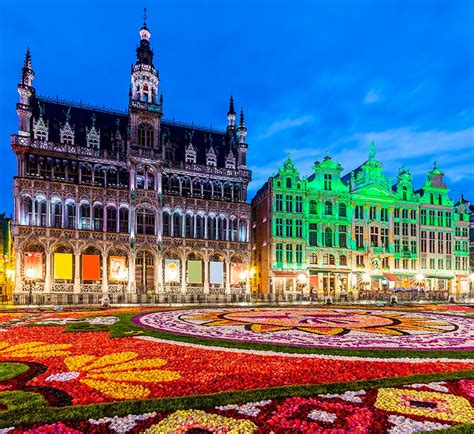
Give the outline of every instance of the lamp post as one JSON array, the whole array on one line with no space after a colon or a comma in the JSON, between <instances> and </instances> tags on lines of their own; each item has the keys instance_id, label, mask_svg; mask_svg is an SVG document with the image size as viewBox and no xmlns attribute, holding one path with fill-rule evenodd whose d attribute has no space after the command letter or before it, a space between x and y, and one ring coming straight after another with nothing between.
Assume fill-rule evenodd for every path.
<instances>
[{"instance_id":1,"label":"lamp post","mask_svg":"<svg viewBox=\"0 0 474 434\"><path fill-rule=\"evenodd\" d=\"M127 282L128 270L126 269L121 269L118 273L118 280L122 287L123 304L125 304L125 286Z\"/></svg>"},{"instance_id":2,"label":"lamp post","mask_svg":"<svg viewBox=\"0 0 474 434\"><path fill-rule=\"evenodd\" d=\"M25 273L26 277L27 287L28 285L29 297L29 305L32 305L32 297L34 284L35 276L35 272L36 271L31 268L27 268Z\"/></svg>"}]
</instances>

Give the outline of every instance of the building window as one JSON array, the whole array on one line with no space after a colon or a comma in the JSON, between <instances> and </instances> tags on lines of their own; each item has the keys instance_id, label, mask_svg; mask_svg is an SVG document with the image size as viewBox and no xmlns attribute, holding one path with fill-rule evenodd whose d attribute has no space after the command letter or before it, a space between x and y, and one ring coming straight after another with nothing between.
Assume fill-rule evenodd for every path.
<instances>
[{"instance_id":1,"label":"building window","mask_svg":"<svg viewBox=\"0 0 474 434\"><path fill-rule=\"evenodd\" d=\"M82 204L80 207L80 229L87 230L91 229L90 225L91 221L90 216L91 218L91 212L90 205L88 204Z\"/></svg>"},{"instance_id":2,"label":"building window","mask_svg":"<svg viewBox=\"0 0 474 434\"><path fill-rule=\"evenodd\" d=\"M318 262L318 257L316 253L312 253L310 259L311 264L317 264Z\"/></svg>"},{"instance_id":3,"label":"building window","mask_svg":"<svg viewBox=\"0 0 474 434\"><path fill-rule=\"evenodd\" d=\"M446 220L445 220L447 228L448 227L452 227L452 216L451 212L446 212L446 217L445 215Z\"/></svg>"},{"instance_id":4,"label":"building window","mask_svg":"<svg viewBox=\"0 0 474 434\"><path fill-rule=\"evenodd\" d=\"M412 220L416 220L416 210L411 210L410 213L410 217Z\"/></svg>"},{"instance_id":5,"label":"building window","mask_svg":"<svg viewBox=\"0 0 474 434\"><path fill-rule=\"evenodd\" d=\"M332 203L330 201L326 201L325 204L325 215L331 215L333 214L332 207Z\"/></svg>"},{"instance_id":6,"label":"building window","mask_svg":"<svg viewBox=\"0 0 474 434\"><path fill-rule=\"evenodd\" d=\"M303 221L301 220L296 220L295 222L296 226L295 227L295 232L296 230L295 236L299 238L303 237Z\"/></svg>"},{"instance_id":7,"label":"building window","mask_svg":"<svg viewBox=\"0 0 474 434\"><path fill-rule=\"evenodd\" d=\"M442 232L438 232L438 253L444 253L444 237Z\"/></svg>"},{"instance_id":8,"label":"building window","mask_svg":"<svg viewBox=\"0 0 474 434\"><path fill-rule=\"evenodd\" d=\"M317 224L313 223L310 223L309 226L309 245L312 246L317 246Z\"/></svg>"},{"instance_id":9,"label":"building window","mask_svg":"<svg viewBox=\"0 0 474 434\"><path fill-rule=\"evenodd\" d=\"M302 245L296 245L296 260L297 264L301 264L303 261L303 252Z\"/></svg>"},{"instance_id":10,"label":"building window","mask_svg":"<svg viewBox=\"0 0 474 434\"><path fill-rule=\"evenodd\" d=\"M435 233L433 232L429 232L429 253L435 253Z\"/></svg>"},{"instance_id":11,"label":"building window","mask_svg":"<svg viewBox=\"0 0 474 434\"><path fill-rule=\"evenodd\" d=\"M359 205L358 204L355 208L355 218L358 219L363 219L364 217L364 215L363 206Z\"/></svg>"},{"instance_id":12,"label":"building window","mask_svg":"<svg viewBox=\"0 0 474 434\"><path fill-rule=\"evenodd\" d=\"M327 190L332 190L332 175L330 174L324 174L324 189Z\"/></svg>"},{"instance_id":13,"label":"building window","mask_svg":"<svg viewBox=\"0 0 474 434\"><path fill-rule=\"evenodd\" d=\"M283 219L281 218L276 218L276 230L275 235L279 237L283 236Z\"/></svg>"},{"instance_id":14,"label":"building window","mask_svg":"<svg viewBox=\"0 0 474 434\"><path fill-rule=\"evenodd\" d=\"M417 248L416 241L411 241L410 244L410 249L412 254L416 254L417 252Z\"/></svg>"},{"instance_id":15,"label":"building window","mask_svg":"<svg viewBox=\"0 0 474 434\"><path fill-rule=\"evenodd\" d=\"M276 194L276 211L280 211L279 212L283 211L283 195L281 194Z\"/></svg>"},{"instance_id":16,"label":"building window","mask_svg":"<svg viewBox=\"0 0 474 434\"><path fill-rule=\"evenodd\" d=\"M309 204L309 213L315 215L313 214L317 214L317 202L315 200L311 200Z\"/></svg>"},{"instance_id":17,"label":"building window","mask_svg":"<svg viewBox=\"0 0 474 434\"><path fill-rule=\"evenodd\" d=\"M396 239L395 241L394 239L394 245L395 253L400 253L400 240Z\"/></svg>"},{"instance_id":18,"label":"building window","mask_svg":"<svg viewBox=\"0 0 474 434\"><path fill-rule=\"evenodd\" d=\"M347 217L347 208L346 204L342 203L340 204L339 205L339 217Z\"/></svg>"},{"instance_id":19,"label":"building window","mask_svg":"<svg viewBox=\"0 0 474 434\"><path fill-rule=\"evenodd\" d=\"M417 233L416 224L412 223L411 225L410 223L410 233L412 237L416 237Z\"/></svg>"},{"instance_id":20,"label":"building window","mask_svg":"<svg viewBox=\"0 0 474 434\"><path fill-rule=\"evenodd\" d=\"M339 261L341 266L347 266L347 257L345 255L341 255L340 257L340 261Z\"/></svg>"},{"instance_id":21,"label":"building window","mask_svg":"<svg viewBox=\"0 0 474 434\"><path fill-rule=\"evenodd\" d=\"M300 196L296 196L295 203L295 212L300 213L303 211L303 198Z\"/></svg>"},{"instance_id":22,"label":"building window","mask_svg":"<svg viewBox=\"0 0 474 434\"><path fill-rule=\"evenodd\" d=\"M98 206L94 206L93 211L93 230L98 231L102 231L103 229L103 210L102 206L96 205Z\"/></svg>"},{"instance_id":23,"label":"building window","mask_svg":"<svg viewBox=\"0 0 474 434\"><path fill-rule=\"evenodd\" d=\"M382 208L381 211L381 221L384 222L388 222L389 218L389 210L386 208Z\"/></svg>"},{"instance_id":24,"label":"building window","mask_svg":"<svg viewBox=\"0 0 474 434\"><path fill-rule=\"evenodd\" d=\"M371 226L370 229L370 234L371 246L373 247L377 247L379 244L379 228L376 226Z\"/></svg>"},{"instance_id":25,"label":"building window","mask_svg":"<svg viewBox=\"0 0 474 434\"><path fill-rule=\"evenodd\" d=\"M52 227L59 228L63 227L62 226L62 204L59 202L54 202L52 205Z\"/></svg>"},{"instance_id":26,"label":"building window","mask_svg":"<svg viewBox=\"0 0 474 434\"><path fill-rule=\"evenodd\" d=\"M288 195L287 195L285 199L286 212L293 212L293 200L292 196Z\"/></svg>"},{"instance_id":27,"label":"building window","mask_svg":"<svg viewBox=\"0 0 474 434\"><path fill-rule=\"evenodd\" d=\"M382 246L386 249L388 249L389 245L389 232L388 228L381 228L381 242Z\"/></svg>"},{"instance_id":28,"label":"building window","mask_svg":"<svg viewBox=\"0 0 474 434\"><path fill-rule=\"evenodd\" d=\"M361 226L357 226L355 227L356 247L358 249L362 249L364 246L364 228Z\"/></svg>"},{"instance_id":29,"label":"building window","mask_svg":"<svg viewBox=\"0 0 474 434\"><path fill-rule=\"evenodd\" d=\"M147 148L152 148L153 146L153 130L151 126L147 124L140 124L138 127L137 136L138 134L138 146L144 147Z\"/></svg>"},{"instance_id":30,"label":"building window","mask_svg":"<svg viewBox=\"0 0 474 434\"><path fill-rule=\"evenodd\" d=\"M394 235L400 235L400 223L398 222L394 222Z\"/></svg>"},{"instance_id":31,"label":"building window","mask_svg":"<svg viewBox=\"0 0 474 434\"><path fill-rule=\"evenodd\" d=\"M424 209L423 208L420 212L420 223L423 225L427 225L427 211Z\"/></svg>"},{"instance_id":32,"label":"building window","mask_svg":"<svg viewBox=\"0 0 474 434\"><path fill-rule=\"evenodd\" d=\"M204 218L203 216L198 214L196 217L196 238L200 239L204 239L205 237L205 227ZM237 226L238 222L237 219L231 221L231 235L232 241L237 241L237 233L238 231Z\"/></svg>"},{"instance_id":33,"label":"building window","mask_svg":"<svg viewBox=\"0 0 474 434\"><path fill-rule=\"evenodd\" d=\"M421 231L421 253L426 253L427 251L427 232L425 231Z\"/></svg>"},{"instance_id":34,"label":"building window","mask_svg":"<svg viewBox=\"0 0 474 434\"><path fill-rule=\"evenodd\" d=\"M408 217L408 209L404 208L403 210L402 208L402 217L403 219L407 219Z\"/></svg>"},{"instance_id":35,"label":"building window","mask_svg":"<svg viewBox=\"0 0 474 434\"><path fill-rule=\"evenodd\" d=\"M285 225L286 227L285 233L286 237L293 237L293 230L292 219L286 219Z\"/></svg>"},{"instance_id":36,"label":"building window","mask_svg":"<svg viewBox=\"0 0 474 434\"><path fill-rule=\"evenodd\" d=\"M371 220L376 220L376 207L372 206L373 207L370 207L369 211L369 215Z\"/></svg>"},{"instance_id":37,"label":"building window","mask_svg":"<svg viewBox=\"0 0 474 434\"><path fill-rule=\"evenodd\" d=\"M116 232L117 228L116 226L117 224L117 212L116 208L110 207L106 208L107 214L107 232Z\"/></svg>"},{"instance_id":38,"label":"building window","mask_svg":"<svg viewBox=\"0 0 474 434\"><path fill-rule=\"evenodd\" d=\"M129 211L127 208L123 207L119 209L119 232L124 233L128 233L129 229Z\"/></svg>"},{"instance_id":39,"label":"building window","mask_svg":"<svg viewBox=\"0 0 474 434\"><path fill-rule=\"evenodd\" d=\"M69 229L75 229L75 225L76 207L74 203L68 203L66 207L66 228Z\"/></svg>"},{"instance_id":40,"label":"building window","mask_svg":"<svg viewBox=\"0 0 474 434\"><path fill-rule=\"evenodd\" d=\"M276 246L276 262L280 263L283 262L283 247L282 243L277 243Z\"/></svg>"},{"instance_id":41,"label":"building window","mask_svg":"<svg viewBox=\"0 0 474 434\"><path fill-rule=\"evenodd\" d=\"M286 247L286 262L288 263L292 263L293 261L293 247L291 244L287 244Z\"/></svg>"},{"instance_id":42,"label":"building window","mask_svg":"<svg viewBox=\"0 0 474 434\"><path fill-rule=\"evenodd\" d=\"M339 237L338 235L339 241L339 247L343 248L347 248L347 227L343 225L340 225L339 228Z\"/></svg>"},{"instance_id":43,"label":"building window","mask_svg":"<svg viewBox=\"0 0 474 434\"><path fill-rule=\"evenodd\" d=\"M286 178L286 188L291 189L292 187L292 182L291 178Z\"/></svg>"},{"instance_id":44,"label":"building window","mask_svg":"<svg viewBox=\"0 0 474 434\"><path fill-rule=\"evenodd\" d=\"M153 211L145 209L137 210L137 233L142 234L146 234L153 235L155 232L155 215Z\"/></svg>"},{"instance_id":45,"label":"building window","mask_svg":"<svg viewBox=\"0 0 474 434\"><path fill-rule=\"evenodd\" d=\"M402 236L408 236L408 223L404 222L402 224Z\"/></svg>"},{"instance_id":46,"label":"building window","mask_svg":"<svg viewBox=\"0 0 474 434\"><path fill-rule=\"evenodd\" d=\"M362 255L356 255L356 266L360 268L364 267L364 256Z\"/></svg>"},{"instance_id":47,"label":"building window","mask_svg":"<svg viewBox=\"0 0 474 434\"><path fill-rule=\"evenodd\" d=\"M327 227L325 230L325 246L328 247L333 247L333 232L331 228Z\"/></svg>"}]
</instances>

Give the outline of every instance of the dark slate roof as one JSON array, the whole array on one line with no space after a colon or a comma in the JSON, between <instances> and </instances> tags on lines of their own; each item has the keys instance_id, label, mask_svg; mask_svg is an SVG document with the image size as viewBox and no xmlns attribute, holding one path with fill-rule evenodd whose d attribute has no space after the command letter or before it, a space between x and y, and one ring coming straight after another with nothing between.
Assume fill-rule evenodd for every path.
<instances>
[{"instance_id":1,"label":"dark slate roof","mask_svg":"<svg viewBox=\"0 0 474 434\"><path fill-rule=\"evenodd\" d=\"M348 185L351 177L351 173L354 173L355 178L362 169L360 168L368 162L366 161L363 163L355 169L349 172L343 176L341 178L342 183L346 185Z\"/></svg>"},{"instance_id":2,"label":"dark slate roof","mask_svg":"<svg viewBox=\"0 0 474 434\"><path fill-rule=\"evenodd\" d=\"M117 120L119 120L119 130L123 140L127 145L127 132L129 121L128 113L124 111L112 110L102 107L91 106L80 103L66 101L44 97L37 97L32 105L33 111L33 119L38 119L40 112L39 101L44 111L43 120L48 123L49 131L49 141L60 142L60 128L66 123L66 113L70 110L70 124L75 133L75 144L86 147L86 128L92 128L92 116L95 115L95 125L100 134L100 149L111 149L112 141L117 130ZM238 140L235 132L230 132L189 124L163 119L161 123L161 146L169 142L174 152L174 162L185 161L185 150L189 142L186 135L193 130L192 143L197 155L197 164L205 164L207 151L212 143L217 159L217 167L223 167L229 150L233 148L235 159L237 155Z\"/></svg>"}]
</instances>

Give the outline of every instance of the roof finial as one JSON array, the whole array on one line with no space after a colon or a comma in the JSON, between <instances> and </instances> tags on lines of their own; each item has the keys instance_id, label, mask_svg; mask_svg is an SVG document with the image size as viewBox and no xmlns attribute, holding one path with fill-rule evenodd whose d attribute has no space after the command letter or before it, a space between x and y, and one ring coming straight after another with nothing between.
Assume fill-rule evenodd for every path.
<instances>
[{"instance_id":1,"label":"roof finial","mask_svg":"<svg viewBox=\"0 0 474 434\"><path fill-rule=\"evenodd\" d=\"M434 170L438 169L439 167L438 163L435 159L434 164Z\"/></svg>"},{"instance_id":2,"label":"roof finial","mask_svg":"<svg viewBox=\"0 0 474 434\"><path fill-rule=\"evenodd\" d=\"M371 160L375 158L375 152L376 154L375 148L375 144L373 140L372 140L369 147L369 159Z\"/></svg>"},{"instance_id":3,"label":"roof finial","mask_svg":"<svg viewBox=\"0 0 474 434\"><path fill-rule=\"evenodd\" d=\"M244 121L244 112L243 107L241 107L240 116L240 127L244 127L245 126Z\"/></svg>"},{"instance_id":4,"label":"roof finial","mask_svg":"<svg viewBox=\"0 0 474 434\"><path fill-rule=\"evenodd\" d=\"M145 6L144 8L144 16L143 14L144 25L146 28L147 14L147 10Z\"/></svg>"}]
</instances>

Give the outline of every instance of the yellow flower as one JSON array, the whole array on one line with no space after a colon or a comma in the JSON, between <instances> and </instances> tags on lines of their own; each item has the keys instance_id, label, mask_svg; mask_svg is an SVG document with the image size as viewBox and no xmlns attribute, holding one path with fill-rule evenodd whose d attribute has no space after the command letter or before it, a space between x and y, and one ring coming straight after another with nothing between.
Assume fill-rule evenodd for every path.
<instances>
[{"instance_id":1,"label":"yellow flower","mask_svg":"<svg viewBox=\"0 0 474 434\"><path fill-rule=\"evenodd\" d=\"M144 399L150 394L150 390L142 385L136 383L153 383L177 380L180 376L179 372L174 371L155 369L166 364L166 360L160 359L151 359L135 360L139 355L134 352L119 352L100 357L88 355L83 355L73 356L65 359L65 363L70 371L79 371L81 377L79 381L97 390L110 397L120 399Z\"/></svg>"},{"instance_id":2,"label":"yellow flower","mask_svg":"<svg viewBox=\"0 0 474 434\"><path fill-rule=\"evenodd\" d=\"M169 416L146 430L143 434L153 434L185 432L195 429L197 433L198 428L210 432L236 434L250 434L259 429L254 423L248 420L240 419L235 419L205 412L200 410L179 410Z\"/></svg>"},{"instance_id":3,"label":"yellow flower","mask_svg":"<svg viewBox=\"0 0 474 434\"><path fill-rule=\"evenodd\" d=\"M383 388L378 391L375 407L387 411L433 418L451 422L470 423L474 418L474 410L468 400L461 396L450 394L427 391L417 391L409 389Z\"/></svg>"},{"instance_id":4,"label":"yellow flower","mask_svg":"<svg viewBox=\"0 0 474 434\"><path fill-rule=\"evenodd\" d=\"M12 345L6 342L0 342L0 357L12 357L16 358L37 357L35 358L61 356L67 355L71 352L65 350L73 345L69 344L49 344L42 342L28 342Z\"/></svg>"}]
</instances>

